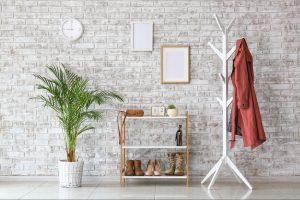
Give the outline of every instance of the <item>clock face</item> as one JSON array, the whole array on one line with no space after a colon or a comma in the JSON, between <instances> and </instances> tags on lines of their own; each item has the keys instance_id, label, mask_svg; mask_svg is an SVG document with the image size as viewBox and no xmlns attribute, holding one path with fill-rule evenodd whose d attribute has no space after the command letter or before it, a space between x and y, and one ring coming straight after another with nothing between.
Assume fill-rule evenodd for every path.
<instances>
[{"instance_id":1,"label":"clock face","mask_svg":"<svg viewBox=\"0 0 300 200\"><path fill-rule=\"evenodd\" d=\"M68 19L64 21L63 22L61 28L63 36L67 39L67 40L72 41L79 39L82 36L83 32L83 27L80 21L79 21L75 19Z\"/></svg>"}]
</instances>

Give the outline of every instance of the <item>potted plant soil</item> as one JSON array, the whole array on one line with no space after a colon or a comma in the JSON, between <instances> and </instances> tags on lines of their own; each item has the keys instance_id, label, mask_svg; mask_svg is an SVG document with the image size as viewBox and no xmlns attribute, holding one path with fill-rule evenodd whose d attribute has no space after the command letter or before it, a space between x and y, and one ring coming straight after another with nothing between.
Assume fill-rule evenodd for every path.
<instances>
[{"instance_id":1,"label":"potted plant soil","mask_svg":"<svg viewBox=\"0 0 300 200\"><path fill-rule=\"evenodd\" d=\"M94 90L87 89L88 80L83 78L70 70L61 63L61 66L53 65L47 66L47 68L51 74L51 77L47 77L39 75L33 75L42 82L37 84L37 88L44 91L45 95L39 95L34 99L37 99L44 103L44 106L50 108L56 112L59 121L64 133L64 140L66 151L66 160L60 160L58 165L59 167L59 174L60 186L65 187L77 187L81 186L83 167L84 162L76 160L75 151L76 153L76 142L79 135L89 130L93 129L95 128L87 123L87 119L98 120L103 116L100 111L93 109L92 104L100 105L112 100L116 100L123 101L123 98L117 93L112 91Z\"/></svg>"},{"instance_id":2,"label":"potted plant soil","mask_svg":"<svg viewBox=\"0 0 300 200\"><path fill-rule=\"evenodd\" d=\"M176 117L178 113L177 108L176 109L175 105L171 104L172 105L168 105L168 109L167 112L168 116L172 117Z\"/></svg>"}]
</instances>

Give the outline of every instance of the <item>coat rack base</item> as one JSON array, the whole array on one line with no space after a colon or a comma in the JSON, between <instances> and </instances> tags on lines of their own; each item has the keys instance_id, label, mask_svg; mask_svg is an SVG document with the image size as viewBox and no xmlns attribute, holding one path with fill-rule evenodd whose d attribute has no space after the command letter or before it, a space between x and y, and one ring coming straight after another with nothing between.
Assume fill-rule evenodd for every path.
<instances>
[{"instance_id":1,"label":"coat rack base","mask_svg":"<svg viewBox=\"0 0 300 200\"><path fill-rule=\"evenodd\" d=\"M212 189L211 188L214 184L219 174L220 170L223 166L228 166L240 184L241 183L243 182L251 191L253 187L251 185L243 175L238 169L228 156L222 156L221 158L214 166L205 177L202 181L201 184L204 184L212 175L212 178L208 187L208 189Z\"/></svg>"}]
</instances>

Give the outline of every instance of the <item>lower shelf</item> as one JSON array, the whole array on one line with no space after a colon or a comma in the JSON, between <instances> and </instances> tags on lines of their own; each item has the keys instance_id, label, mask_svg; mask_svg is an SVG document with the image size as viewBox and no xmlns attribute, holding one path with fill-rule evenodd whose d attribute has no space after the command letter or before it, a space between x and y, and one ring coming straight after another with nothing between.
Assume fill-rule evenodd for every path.
<instances>
[{"instance_id":1,"label":"lower shelf","mask_svg":"<svg viewBox=\"0 0 300 200\"><path fill-rule=\"evenodd\" d=\"M185 179L188 177L186 176L122 176L123 179Z\"/></svg>"}]
</instances>

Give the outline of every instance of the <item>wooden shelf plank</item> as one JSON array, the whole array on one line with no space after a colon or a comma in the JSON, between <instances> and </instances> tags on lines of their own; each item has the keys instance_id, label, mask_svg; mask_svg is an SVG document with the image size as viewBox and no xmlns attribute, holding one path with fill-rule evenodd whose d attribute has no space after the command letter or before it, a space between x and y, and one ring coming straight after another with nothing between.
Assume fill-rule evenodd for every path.
<instances>
[{"instance_id":1,"label":"wooden shelf plank","mask_svg":"<svg viewBox=\"0 0 300 200\"><path fill-rule=\"evenodd\" d=\"M123 179L185 179L188 177L186 176L122 176Z\"/></svg>"},{"instance_id":2,"label":"wooden shelf plank","mask_svg":"<svg viewBox=\"0 0 300 200\"><path fill-rule=\"evenodd\" d=\"M188 147L186 146L124 146L121 148L126 149L185 149Z\"/></svg>"}]
</instances>

